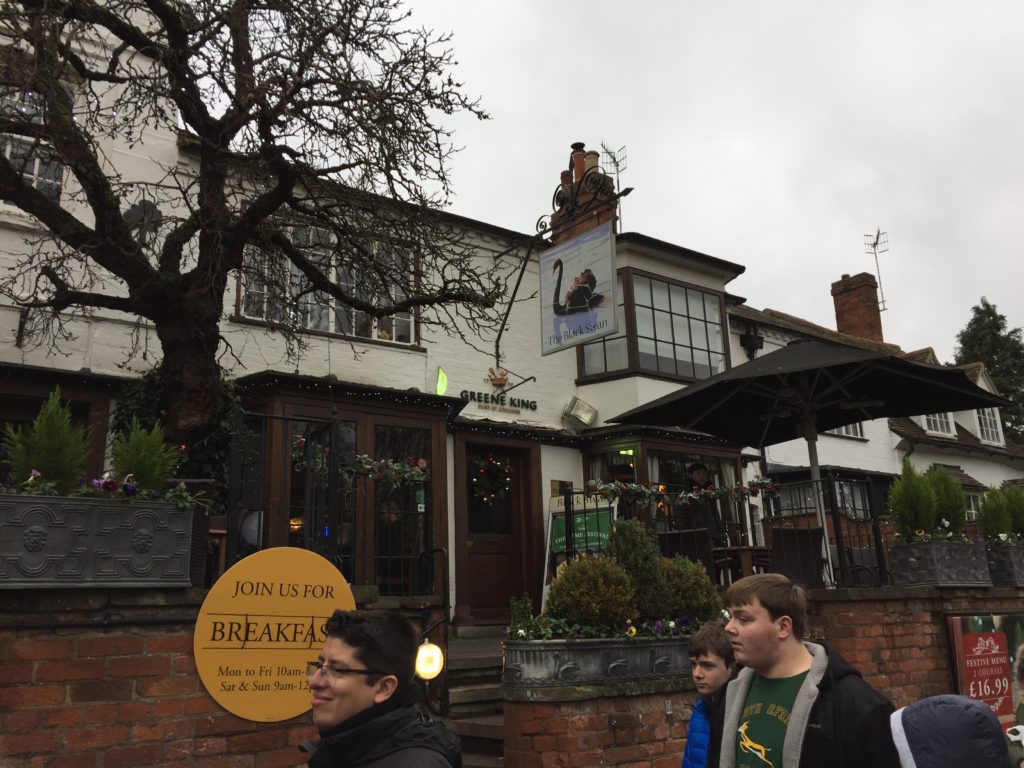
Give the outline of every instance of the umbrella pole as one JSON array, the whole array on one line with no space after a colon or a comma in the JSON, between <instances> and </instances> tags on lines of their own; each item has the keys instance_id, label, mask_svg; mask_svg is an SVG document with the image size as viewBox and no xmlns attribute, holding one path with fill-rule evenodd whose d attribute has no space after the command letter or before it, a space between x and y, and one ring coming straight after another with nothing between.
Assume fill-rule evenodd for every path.
<instances>
[{"instance_id":1,"label":"umbrella pole","mask_svg":"<svg viewBox=\"0 0 1024 768\"><path fill-rule=\"evenodd\" d=\"M813 419L805 420L804 436L807 443L811 476L817 516L823 531L824 553L827 566L825 582L827 586L835 586L834 573L827 523L822 502L821 476L816 444L817 440L817 435Z\"/></svg>"}]
</instances>

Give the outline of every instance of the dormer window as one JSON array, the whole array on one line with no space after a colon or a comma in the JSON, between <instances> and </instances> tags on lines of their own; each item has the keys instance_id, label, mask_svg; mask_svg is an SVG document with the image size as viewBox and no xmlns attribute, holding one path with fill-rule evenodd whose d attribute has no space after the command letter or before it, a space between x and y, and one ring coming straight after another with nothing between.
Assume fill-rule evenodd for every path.
<instances>
[{"instance_id":1,"label":"dormer window","mask_svg":"<svg viewBox=\"0 0 1024 768\"><path fill-rule=\"evenodd\" d=\"M999 444L1003 443L998 412L996 408L987 408L983 409L978 409L976 413L978 424L978 436L984 442Z\"/></svg>"},{"instance_id":2,"label":"dormer window","mask_svg":"<svg viewBox=\"0 0 1024 768\"><path fill-rule=\"evenodd\" d=\"M945 435L953 435L952 422L948 413L939 413L937 414L930 414L925 416L925 428L929 432Z\"/></svg>"}]
</instances>

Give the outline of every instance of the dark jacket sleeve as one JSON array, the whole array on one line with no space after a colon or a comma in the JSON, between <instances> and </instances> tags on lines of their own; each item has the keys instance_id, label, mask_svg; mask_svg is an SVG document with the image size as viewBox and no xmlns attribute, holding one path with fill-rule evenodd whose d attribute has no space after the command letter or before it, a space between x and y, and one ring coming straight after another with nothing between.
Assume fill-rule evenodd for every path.
<instances>
[{"instance_id":1,"label":"dark jacket sleeve","mask_svg":"<svg viewBox=\"0 0 1024 768\"><path fill-rule=\"evenodd\" d=\"M892 704L859 676L851 675L836 681L834 688L818 700L816 721L821 725L822 731L838 736L827 749L839 748L842 768L861 768L866 765L875 768L900 768L900 761L893 742L888 717L894 710ZM801 766L835 765L836 752L819 754L809 727L805 740Z\"/></svg>"},{"instance_id":2,"label":"dark jacket sleeve","mask_svg":"<svg viewBox=\"0 0 1024 768\"><path fill-rule=\"evenodd\" d=\"M722 746L722 736L724 728L725 696L728 685L722 687L705 699L708 711L709 729L707 747L707 758L706 765L710 768L718 768Z\"/></svg>"}]
</instances>

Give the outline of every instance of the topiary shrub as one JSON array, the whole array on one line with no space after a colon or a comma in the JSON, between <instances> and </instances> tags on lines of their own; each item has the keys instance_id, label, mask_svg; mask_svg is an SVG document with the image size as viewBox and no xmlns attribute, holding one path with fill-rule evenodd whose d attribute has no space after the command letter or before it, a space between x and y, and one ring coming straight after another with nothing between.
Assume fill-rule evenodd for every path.
<instances>
[{"instance_id":1,"label":"topiary shrub","mask_svg":"<svg viewBox=\"0 0 1024 768\"><path fill-rule=\"evenodd\" d=\"M30 426L22 427L6 426L3 439L13 477L18 482L25 482L35 470L40 476L42 482L50 484L60 494L68 494L76 488L84 470L88 447L85 427L72 423L70 407L61 403L59 387L51 393Z\"/></svg>"},{"instance_id":2,"label":"topiary shrub","mask_svg":"<svg viewBox=\"0 0 1024 768\"><path fill-rule=\"evenodd\" d=\"M909 459L904 458L901 476L895 479L889 490L888 497L888 504L896 532L905 541L913 541L920 538L923 533L931 533L935 530L936 506L934 491L926 479L916 471Z\"/></svg>"},{"instance_id":3,"label":"topiary shrub","mask_svg":"<svg viewBox=\"0 0 1024 768\"><path fill-rule=\"evenodd\" d=\"M120 433L115 437L112 447L112 459L114 472L123 482L132 475L134 485L141 490L163 491L173 476L178 459L178 451L166 444L162 425L157 421L149 431L143 428L137 418L133 416L128 433Z\"/></svg>"},{"instance_id":4,"label":"topiary shrub","mask_svg":"<svg viewBox=\"0 0 1024 768\"><path fill-rule=\"evenodd\" d=\"M605 555L586 556L567 562L564 566L561 574L550 585L547 604L547 612L550 617L578 625L607 628L616 633L629 621L636 619L634 586L628 574L620 564Z\"/></svg>"},{"instance_id":5,"label":"topiary shrub","mask_svg":"<svg viewBox=\"0 0 1024 768\"><path fill-rule=\"evenodd\" d=\"M1012 530L1012 518L1009 504L1003 491L993 488L987 491L983 497L978 517L978 525L986 539L1005 542Z\"/></svg>"},{"instance_id":6,"label":"topiary shrub","mask_svg":"<svg viewBox=\"0 0 1024 768\"><path fill-rule=\"evenodd\" d=\"M1010 531L1020 540L1024 540L1024 489L1015 485L1007 485L1001 490L1006 500L1010 519Z\"/></svg>"},{"instance_id":7,"label":"topiary shrub","mask_svg":"<svg viewBox=\"0 0 1024 768\"><path fill-rule=\"evenodd\" d=\"M631 578L636 594L636 608L641 621L651 621L666 617L665 605L668 598L668 591L659 565L660 553L654 533L640 521L635 519L620 519L615 521L604 553L620 564Z\"/></svg>"},{"instance_id":8,"label":"topiary shrub","mask_svg":"<svg viewBox=\"0 0 1024 768\"><path fill-rule=\"evenodd\" d=\"M966 497L962 487L942 466L935 466L928 471L925 476L932 490L935 500L935 517L937 530L941 533L947 532L954 536L961 536L966 523Z\"/></svg>"},{"instance_id":9,"label":"topiary shrub","mask_svg":"<svg viewBox=\"0 0 1024 768\"><path fill-rule=\"evenodd\" d=\"M668 596L664 609L664 616L674 618L687 617L691 624L703 622L719 614L723 607L720 594L710 579L703 565L678 555L672 558L660 558L659 566Z\"/></svg>"}]
</instances>

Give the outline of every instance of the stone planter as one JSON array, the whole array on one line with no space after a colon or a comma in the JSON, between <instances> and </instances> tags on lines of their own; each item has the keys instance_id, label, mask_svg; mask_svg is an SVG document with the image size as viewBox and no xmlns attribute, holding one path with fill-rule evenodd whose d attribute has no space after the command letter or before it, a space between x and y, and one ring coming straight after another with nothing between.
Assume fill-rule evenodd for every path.
<instances>
[{"instance_id":1,"label":"stone planter","mask_svg":"<svg viewBox=\"0 0 1024 768\"><path fill-rule=\"evenodd\" d=\"M1018 545L997 545L986 548L989 570L993 584L997 586L1012 586L1019 587L1024 586L1024 546Z\"/></svg>"},{"instance_id":2,"label":"stone planter","mask_svg":"<svg viewBox=\"0 0 1024 768\"><path fill-rule=\"evenodd\" d=\"M0 495L0 589L54 588L190 587L190 563L193 510L162 502L124 502L85 497L61 497Z\"/></svg>"},{"instance_id":3,"label":"stone planter","mask_svg":"<svg viewBox=\"0 0 1024 768\"><path fill-rule=\"evenodd\" d=\"M992 579L989 573L988 561L984 543L934 542L891 545L889 550L890 568L895 586L935 586L939 587L992 586Z\"/></svg>"},{"instance_id":4,"label":"stone planter","mask_svg":"<svg viewBox=\"0 0 1024 768\"><path fill-rule=\"evenodd\" d=\"M542 701L582 699L613 695L635 695L692 688L688 652L688 637L641 639L616 638L612 639L505 641L504 646L504 664L502 676L503 696L510 701Z\"/></svg>"}]
</instances>

